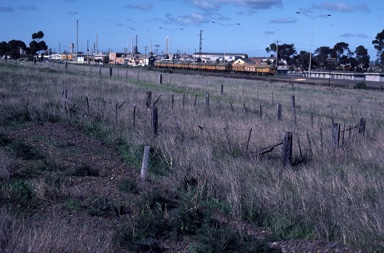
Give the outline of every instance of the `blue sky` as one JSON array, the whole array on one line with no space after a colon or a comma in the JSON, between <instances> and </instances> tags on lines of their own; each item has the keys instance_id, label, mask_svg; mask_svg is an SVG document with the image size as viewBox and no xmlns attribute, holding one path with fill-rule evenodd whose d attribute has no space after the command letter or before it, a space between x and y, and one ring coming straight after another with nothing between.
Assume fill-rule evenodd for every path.
<instances>
[{"instance_id":1,"label":"blue sky","mask_svg":"<svg viewBox=\"0 0 384 253\"><path fill-rule=\"evenodd\" d=\"M373 47L372 42L377 34L384 29L384 0L363 1L359 0L320 0L316 1L306 0L27 0L0 0L0 41L21 40L28 45L34 32L43 31L45 35L43 39L49 47L56 51L69 51L70 43L74 43L76 48L76 20L78 20L78 50L85 52L87 47L87 41L92 51L98 37L98 51L108 51L123 52L132 48L132 37L136 45L136 35L140 53L155 51L157 44L159 53L165 52L167 35L169 39L169 52L181 51L190 53L199 52L200 30L202 30L202 51L207 52L245 53L251 56L268 56L264 48L277 41L281 44L294 44L298 53L302 50L308 51L323 46L333 47L337 42L346 42L353 52L358 45L363 45L368 51L372 58L376 60L376 51Z\"/></svg>"}]
</instances>

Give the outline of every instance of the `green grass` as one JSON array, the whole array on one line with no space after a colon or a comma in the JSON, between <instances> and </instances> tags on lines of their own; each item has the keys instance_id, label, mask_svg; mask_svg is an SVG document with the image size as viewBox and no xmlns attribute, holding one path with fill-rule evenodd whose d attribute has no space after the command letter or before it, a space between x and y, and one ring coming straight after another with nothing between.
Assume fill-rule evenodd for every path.
<instances>
[{"instance_id":1,"label":"green grass","mask_svg":"<svg viewBox=\"0 0 384 253\"><path fill-rule=\"evenodd\" d=\"M129 204L111 196L96 196L91 200L79 189L73 186L89 177L98 178L102 177L97 169L86 163L63 169L55 154L46 154L25 140L15 140L0 131L0 145L5 172L12 171L11 176L1 179L1 198L4 207L36 207L58 201L62 203L65 210L88 216L120 220L122 225L116 227L107 247L126 248L138 251L164 247L158 242L165 239L175 242L183 239L191 241L189 252L255 251L267 252L268 239L257 241L218 221L216 214L224 214L231 219L265 227L280 239L308 239L341 242L362 248L369 252L381 252L384 233L384 204L382 199L384 174L382 170L384 148L381 142L384 138L382 93L362 89L338 89L310 86L294 86L278 83L163 73L163 85L157 85L158 72L135 69L128 69L128 77L109 77L104 70L101 78L94 67L92 74L89 66L71 66L65 71L56 67L22 66L1 63L0 72L4 77L1 85L0 126L4 130L26 124L43 124L47 121L81 125L83 134L93 138L99 138L116 149L127 166L138 175L141 165L144 146L151 146L147 182L139 182L139 178L127 178L116 183L121 194L128 194L133 198ZM330 120L348 126L358 123L361 116L367 119L367 126L364 136L354 132L350 138L346 135L345 145L335 149L331 147ZM261 149L281 141L284 131L293 131L293 156L296 162L290 169L281 166L281 148L277 147L271 152L259 157L248 156ZM147 90L153 91L152 98L161 97L157 104L159 111L159 135L155 138L151 133L151 114L145 105ZM66 88L72 111L61 111L61 94ZM76 153L70 141L54 143L69 155ZM276 103L283 104L283 120L276 123ZM294 124L291 104L292 94L296 99L297 124ZM211 96L209 111L205 104L205 95L208 91ZM262 105L263 118L252 112ZM116 124L116 104L123 105L118 111L118 124ZM301 140L302 158L299 153L297 136ZM309 155L308 137L311 141L313 154ZM134 105L136 109L135 127L132 122ZM220 84L224 84L224 94L219 94ZM320 127L322 131L323 148L320 147ZM174 107L170 106L172 94L175 99ZM89 100L89 109L84 101L86 96ZM229 101L234 106L234 112L230 109ZM245 114L243 104L250 110ZM183 94L186 98L183 108L182 103ZM244 151L249 139L249 150ZM197 98L196 107L194 103L195 94ZM34 140L40 141L37 135Z\"/></svg>"}]
</instances>

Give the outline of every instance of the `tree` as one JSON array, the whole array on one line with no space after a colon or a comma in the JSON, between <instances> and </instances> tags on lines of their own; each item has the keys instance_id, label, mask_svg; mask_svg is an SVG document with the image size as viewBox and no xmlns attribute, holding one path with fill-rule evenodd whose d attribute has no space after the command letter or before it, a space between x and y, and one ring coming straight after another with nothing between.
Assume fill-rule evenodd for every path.
<instances>
[{"instance_id":1,"label":"tree","mask_svg":"<svg viewBox=\"0 0 384 253\"><path fill-rule=\"evenodd\" d=\"M342 56L343 56L345 51L347 51L348 55L351 53L349 49L349 44L344 42L340 42L334 45L332 55L333 58L337 58L339 61Z\"/></svg>"},{"instance_id":2,"label":"tree","mask_svg":"<svg viewBox=\"0 0 384 253\"><path fill-rule=\"evenodd\" d=\"M381 32L376 35L375 40L372 41L372 43L377 51L377 63L382 64L384 64L384 28Z\"/></svg>"},{"instance_id":3,"label":"tree","mask_svg":"<svg viewBox=\"0 0 384 253\"><path fill-rule=\"evenodd\" d=\"M309 69L309 65L310 53L305 51L300 51L299 55L296 58L296 66L299 67L304 70L308 70ZM312 66L314 62L312 60Z\"/></svg>"},{"instance_id":4,"label":"tree","mask_svg":"<svg viewBox=\"0 0 384 253\"><path fill-rule=\"evenodd\" d=\"M29 43L30 49L30 54L35 55L36 53L37 52L41 50L47 50L48 48L48 47L45 42L46 41L40 40L44 37L44 33L42 31L38 31L40 32L34 33L32 34L32 38L33 40Z\"/></svg>"},{"instance_id":5,"label":"tree","mask_svg":"<svg viewBox=\"0 0 384 253\"><path fill-rule=\"evenodd\" d=\"M315 50L315 54L316 56L314 57L322 69L325 69L327 65L327 59L332 57L333 49L332 49L328 47L324 46Z\"/></svg>"},{"instance_id":6,"label":"tree","mask_svg":"<svg viewBox=\"0 0 384 253\"><path fill-rule=\"evenodd\" d=\"M356 55L356 64L360 66L360 68L368 68L369 66L370 61L370 57L368 54L368 50L363 46L361 45L357 47L356 48L354 52Z\"/></svg>"},{"instance_id":7,"label":"tree","mask_svg":"<svg viewBox=\"0 0 384 253\"><path fill-rule=\"evenodd\" d=\"M293 56L297 53L294 47L294 44L287 44L277 45L276 43L272 43L269 47L266 48L266 52L269 53L272 51L275 52L278 50L277 54L276 54L279 59L281 59L285 60L288 64L292 63L294 59Z\"/></svg>"},{"instance_id":8,"label":"tree","mask_svg":"<svg viewBox=\"0 0 384 253\"><path fill-rule=\"evenodd\" d=\"M44 33L42 31L38 31L40 32L34 33L32 35L32 39L37 41L38 42L44 37Z\"/></svg>"},{"instance_id":9,"label":"tree","mask_svg":"<svg viewBox=\"0 0 384 253\"><path fill-rule=\"evenodd\" d=\"M5 55L8 51L8 43L4 41L3 40L0 44L0 56Z\"/></svg>"}]
</instances>

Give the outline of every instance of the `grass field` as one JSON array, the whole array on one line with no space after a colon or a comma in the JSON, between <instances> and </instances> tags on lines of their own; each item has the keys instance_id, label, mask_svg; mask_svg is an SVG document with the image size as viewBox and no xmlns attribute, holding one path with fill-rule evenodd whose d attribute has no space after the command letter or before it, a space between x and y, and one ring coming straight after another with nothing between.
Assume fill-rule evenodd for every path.
<instances>
[{"instance_id":1,"label":"grass field","mask_svg":"<svg viewBox=\"0 0 384 253\"><path fill-rule=\"evenodd\" d=\"M170 71L162 73L162 84L159 84L159 72L136 68L114 68L111 77L109 67L68 65L66 70L64 64L22 64L0 63L0 213L0 248L2 252L101 252L176 251L183 248L187 252L271 252L270 243L281 240L287 241L295 239L339 242L371 252L384 251L384 112L383 92L360 89L342 89L205 76L176 74ZM261 156L257 154L280 142L287 131L292 133L292 166L283 166L280 144ZM144 147L151 147L147 178L144 183L139 177ZM157 135L153 133L152 108L154 101L159 113ZM340 126L340 139L336 146L332 133L334 123ZM360 118L366 121L365 131L358 134ZM277 105L282 107L281 120L277 119ZM148 107L148 91L152 96Z\"/></svg>"}]
</instances>

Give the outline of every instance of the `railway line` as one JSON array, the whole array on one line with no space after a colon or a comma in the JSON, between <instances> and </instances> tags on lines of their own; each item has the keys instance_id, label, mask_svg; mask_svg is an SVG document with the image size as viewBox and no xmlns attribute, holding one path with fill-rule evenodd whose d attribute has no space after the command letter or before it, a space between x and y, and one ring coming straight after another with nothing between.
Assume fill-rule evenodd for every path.
<instances>
[{"instance_id":1,"label":"railway line","mask_svg":"<svg viewBox=\"0 0 384 253\"><path fill-rule=\"evenodd\" d=\"M321 78L308 78L301 75L279 75L269 76L250 74L227 72L215 72L199 70L172 69L160 69L152 68L152 70L163 72L170 72L175 73L196 75L213 76L228 78L242 79L264 81L273 83L274 82L286 83L292 85L298 84L307 85L313 85L326 87L341 88L353 89L357 84L362 83L366 85L365 89L383 91L384 89L384 82L363 81L359 80L331 79Z\"/></svg>"}]
</instances>

